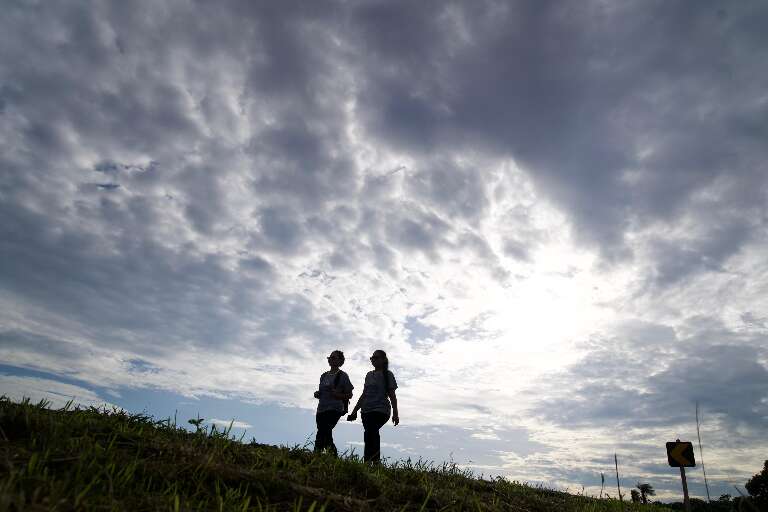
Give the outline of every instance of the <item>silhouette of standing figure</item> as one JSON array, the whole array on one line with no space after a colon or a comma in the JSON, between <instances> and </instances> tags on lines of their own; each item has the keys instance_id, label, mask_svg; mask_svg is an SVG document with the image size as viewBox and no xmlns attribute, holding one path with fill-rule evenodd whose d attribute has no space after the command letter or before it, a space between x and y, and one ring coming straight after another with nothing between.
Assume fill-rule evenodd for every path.
<instances>
[{"instance_id":1,"label":"silhouette of standing figure","mask_svg":"<svg viewBox=\"0 0 768 512\"><path fill-rule=\"evenodd\" d=\"M388 368L389 362L386 353L382 350L375 350L370 360L375 369L367 373L363 392L353 410L347 418L348 421L355 421L357 417L357 411L362 408L362 420L364 428L364 460L367 462L380 463L380 437L379 430L388 420L392 411L392 421L395 426L399 424L398 404L395 392L397 385L394 374Z\"/></svg>"},{"instance_id":2,"label":"silhouette of standing figure","mask_svg":"<svg viewBox=\"0 0 768 512\"><path fill-rule=\"evenodd\" d=\"M319 399L316 416L317 433L314 450L317 454L326 448L332 455L337 455L337 449L333 441L332 432L341 416L347 412L349 400L352 396L353 387L347 374L339 369L345 362L344 353L339 350L334 350L327 359L330 367L329 371L323 373L320 378L319 389L314 394L315 399Z\"/></svg>"}]
</instances>

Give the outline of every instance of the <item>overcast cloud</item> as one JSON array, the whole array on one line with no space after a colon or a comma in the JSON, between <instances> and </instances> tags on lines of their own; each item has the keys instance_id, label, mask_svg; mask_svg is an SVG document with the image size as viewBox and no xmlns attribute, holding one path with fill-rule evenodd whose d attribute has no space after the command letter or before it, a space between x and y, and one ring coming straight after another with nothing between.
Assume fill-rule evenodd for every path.
<instances>
[{"instance_id":1,"label":"overcast cloud","mask_svg":"<svg viewBox=\"0 0 768 512\"><path fill-rule=\"evenodd\" d=\"M311 394L327 353L341 347L354 382L361 382L372 349L387 349L400 384L403 430L392 442L393 454L414 455L417 434L448 445L460 432L472 464L484 472L592 490L616 450L625 461L628 478L653 480L664 497L678 494L678 484L665 465L663 442L695 436L694 403L702 405L708 473L722 490L759 470L768 445L768 187L768 4L761 2L343 2L169 2L7 2L0 20L0 361L11 367L77 380L87 387L9 373L0 379L4 392L80 396L83 403L115 402L86 389L143 389L312 409Z\"/></svg>"}]
</instances>

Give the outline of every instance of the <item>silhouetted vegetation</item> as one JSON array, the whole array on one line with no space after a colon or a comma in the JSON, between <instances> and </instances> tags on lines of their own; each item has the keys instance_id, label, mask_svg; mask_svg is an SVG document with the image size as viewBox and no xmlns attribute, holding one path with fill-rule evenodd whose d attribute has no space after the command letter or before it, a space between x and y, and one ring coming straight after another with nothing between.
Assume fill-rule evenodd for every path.
<instances>
[{"instance_id":1,"label":"silhouetted vegetation","mask_svg":"<svg viewBox=\"0 0 768 512\"><path fill-rule=\"evenodd\" d=\"M276 447L233 439L229 431L205 426L200 418L193 420L196 433L178 427L173 419L158 421L146 415L116 410L108 412L94 408L50 410L45 404L15 403L0 397L0 510L18 511L57 510L153 510L322 511L405 510L480 511L643 511L665 510L663 506L623 503L616 500L600 500L499 479L481 480L453 464L436 465L419 461L366 465L356 456L335 457L315 454L304 447Z\"/></svg>"},{"instance_id":2,"label":"silhouetted vegetation","mask_svg":"<svg viewBox=\"0 0 768 512\"><path fill-rule=\"evenodd\" d=\"M714 499L709 503L704 500L697 498L690 498L691 512L768 512L768 509L760 505L750 496L744 497L738 496L734 497L729 494L723 494L718 499ZM685 511L683 502L675 502L668 505L671 509Z\"/></svg>"},{"instance_id":3,"label":"silhouetted vegetation","mask_svg":"<svg viewBox=\"0 0 768 512\"><path fill-rule=\"evenodd\" d=\"M761 472L755 475L746 482L745 487L756 503L761 510L768 510L768 461L767 459Z\"/></svg>"},{"instance_id":4,"label":"silhouetted vegetation","mask_svg":"<svg viewBox=\"0 0 768 512\"><path fill-rule=\"evenodd\" d=\"M640 495L640 499L644 505L648 503L648 496L654 496L656 493L651 484L647 483L638 483L636 487Z\"/></svg>"}]
</instances>

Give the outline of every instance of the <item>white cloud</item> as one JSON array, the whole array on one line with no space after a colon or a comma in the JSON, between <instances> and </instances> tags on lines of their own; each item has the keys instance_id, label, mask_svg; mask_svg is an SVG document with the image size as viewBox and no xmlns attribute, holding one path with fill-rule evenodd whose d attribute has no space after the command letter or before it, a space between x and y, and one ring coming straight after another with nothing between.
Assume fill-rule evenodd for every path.
<instances>
[{"instance_id":1,"label":"white cloud","mask_svg":"<svg viewBox=\"0 0 768 512\"><path fill-rule=\"evenodd\" d=\"M214 418L205 421L208 423L220 427L230 428L243 429L253 428L253 425L245 422L232 420L225 420Z\"/></svg>"},{"instance_id":2,"label":"white cloud","mask_svg":"<svg viewBox=\"0 0 768 512\"><path fill-rule=\"evenodd\" d=\"M41 378L0 374L0 394L4 395L10 399L17 402L27 398L33 403L39 403L42 399L50 403L49 408L58 409L71 402L71 407L90 407L105 408L110 411L115 407L120 408L104 400L92 391L82 387L53 380Z\"/></svg>"}]
</instances>

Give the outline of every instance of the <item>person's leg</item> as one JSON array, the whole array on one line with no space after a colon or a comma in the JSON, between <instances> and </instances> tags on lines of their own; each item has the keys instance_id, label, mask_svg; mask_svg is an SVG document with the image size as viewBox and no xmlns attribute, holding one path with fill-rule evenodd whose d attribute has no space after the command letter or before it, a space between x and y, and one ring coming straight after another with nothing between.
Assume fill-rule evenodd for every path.
<instances>
[{"instance_id":1,"label":"person's leg","mask_svg":"<svg viewBox=\"0 0 768 512\"><path fill-rule=\"evenodd\" d=\"M362 413L362 417L364 428L364 461L378 463L380 460L380 437L379 430L386 422L388 418L387 414L376 412Z\"/></svg>"},{"instance_id":2,"label":"person's leg","mask_svg":"<svg viewBox=\"0 0 768 512\"><path fill-rule=\"evenodd\" d=\"M324 445L324 420L320 413L316 413L316 436L314 446L314 452L319 453L323 449Z\"/></svg>"},{"instance_id":3,"label":"person's leg","mask_svg":"<svg viewBox=\"0 0 768 512\"><path fill-rule=\"evenodd\" d=\"M376 433L374 443L375 441L375 446L374 461L379 464L380 460L380 430L387 422L389 418L389 414L381 413L375 413L378 415L375 417L376 425L375 423L376 428L375 433Z\"/></svg>"},{"instance_id":4,"label":"person's leg","mask_svg":"<svg viewBox=\"0 0 768 512\"><path fill-rule=\"evenodd\" d=\"M362 413L362 420L364 428L364 461L369 462L372 458L372 452L374 448L374 430L378 438L378 430L374 428L374 419L372 415L376 413Z\"/></svg>"},{"instance_id":5,"label":"person's leg","mask_svg":"<svg viewBox=\"0 0 768 512\"><path fill-rule=\"evenodd\" d=\"M331 432L332 426L330 426L328 412L334 412L332 411L325 411L317 414L316 415L317 435L316 436L314 451L319 452L328 447L331 436Z\"/></svg>"},{"instance_id":6,"label":"person's leg","mask_svg":"<svg viewBox=\"0 0 768 512\"><path fill-rule=\"evenodd\" d=\"M337 448L334 443L332 435L333 431L338 422L342 415L342 412L333 411L329 411L327 423L328 427L328 436L326 442L326 446L332 455L337 455Z\"/></svg>"}]
</instances>

